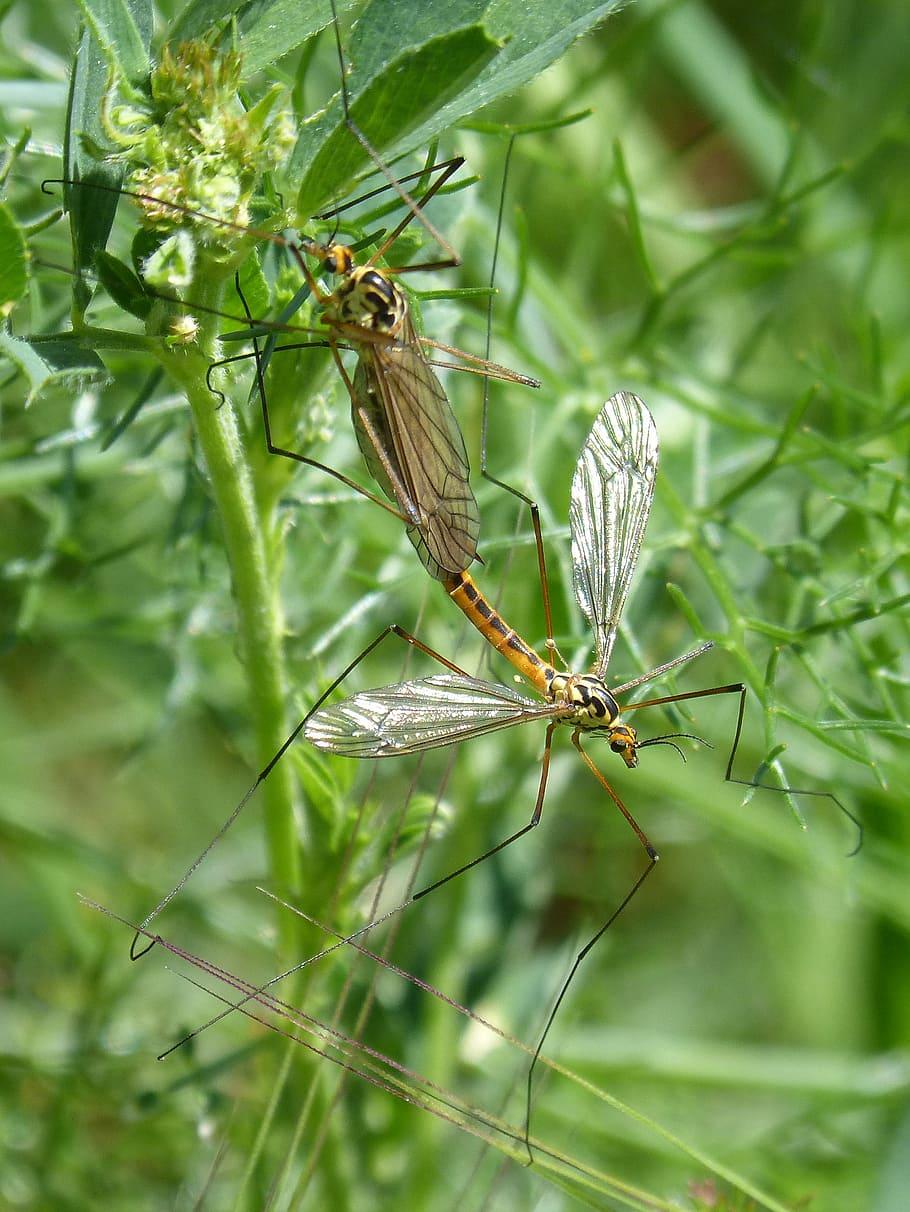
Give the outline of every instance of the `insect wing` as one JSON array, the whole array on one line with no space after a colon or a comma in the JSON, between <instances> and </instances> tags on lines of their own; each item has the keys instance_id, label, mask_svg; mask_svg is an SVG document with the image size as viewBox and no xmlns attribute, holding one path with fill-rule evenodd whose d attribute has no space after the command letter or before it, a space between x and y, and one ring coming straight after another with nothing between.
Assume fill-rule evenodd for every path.
<instances>
[{"instance_id":1,"label":"insect wing","mask_svg":"<svg viewBox=\"0 0 910 1212\"><path fill-rule=\"evenodd\" d=\"M595 670L600 677L606 672L650 512L659 455L657 431L649 410L637 396L622 391L610 398L597 418L581 451L573 480L570 510L574 588L578 604L595 633Z\"/></svg>"},{"instance_id":2,"label":"insect wing","mask_svg":"<svg viewBox=\"0 0 910 1212\"><path fill-rule=\"evenodd\" d=\"M464 441L444 389L420 350L412 329L404 341L388 345L378 343L363 347L354 381L353 419L358 441L372 475L405 515L416 519L409 534L427 571L438 579L468 568L475 558L480 521L478 507L469 482L469 467ZM361 414L368 416L372 435L366 431ZM376 437L382 449L376 450Z\"/></svg>"},{"instance_id":3,"label":"insect wing","mask_svg":"<svg viewBox=\"0 0 910 1212\"><path fill-rule=\"evenodd\" d=\"M379 758L441 747L536 718L552 716L554 707L526 697L503 685L456 674L446 673L361 692L339 703L316 712L305 725L304 736L318 748L351 757Z\"/></svg>"}]
</instances>

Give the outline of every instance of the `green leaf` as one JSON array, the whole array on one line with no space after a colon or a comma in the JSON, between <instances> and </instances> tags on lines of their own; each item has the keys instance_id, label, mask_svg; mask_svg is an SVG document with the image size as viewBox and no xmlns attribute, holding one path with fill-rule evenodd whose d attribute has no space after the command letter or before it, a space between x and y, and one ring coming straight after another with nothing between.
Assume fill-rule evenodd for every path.
<instances>
[{"instance_id":1,"label":"green leaf","mask_svg":"<svg viewBox=\"0 0 910 1212\"><path fill-rule=\"evenodd\" d=\"M619 7L620 0L482 0L428 0L417 9L409 0L373 0L361 18L345 54L351 65L348 80L353 114L376 151L389 158L424 144L455 123L528 82L561 55L571 43ZM304 175L298 212L304 218L341 193L353 174L369 164L368 156L358 145L349 153L341 138L356 143L343 124L339 99L312 123L303 127L291 160L292 171ZM436 80L432 77L413 81L408 60L416 58L430 41L481 21L488 39L501 44L497 54L457 88L438 87L432 96L409 108L407 93L412 87L421 92ZM391 112L371 115L359 109L359 98L383 77L393 102ZM322 165L322 145L331 137L333 153L344 160L345 173L332 176ZM389 105L378 88L376 98Z\"/></svg>"},{"instance_id":2,"label":"green leaf","mask_svg":"<svg viewBox=\"0 0 910 1212\"><path fill-rule=\"evenodd\" d=\"M265 7L250 6L238 21L239 47L243 55L243 75L245 79L301 45L309 38L331 23L331 10L327 2L318 6L318 12L312 12L314 5L302 6L299 0L277 0ZM348 6L338 5L341 12Z\"/></svg>"},{"instance_id":3,"label":"green leaf","mask_svg":"<svg viewBox=\"0 0 910 1212\"><path fill-rule=\"evenodd\" d=\"M14 305L25 294L28 278L28 258L24 235L5 204L0 203L0 319L8 315Z\"/></svg>"},{"instance_id":4,"label":"green leaf","mask_svg":"<svg viewBox=\"0 0 910 1212\"><path fill-rule=\"evenodd\" d=\"M91 34L108 62L129 85L136 87L143 83L149 72L149 43L151 28L151 5L145 0L77 0Z\"/></svg>"},{"instance_id":5,"label":"green leaf","mask_svg":"<svg viewBox=\"0 0 910 1212\"><path fill-rule=\"evenodd\" d=\"M89 31L84 31L78 46L70 82L64 150L64 207L69 212L73 246L74 306L77 312L84 312L91 298L92 288L85 272L93 266L96 252L105 247L116 211L122 174L116 165L99 162L88 152L84 140L104 142L100 114L108 84L108 67L100 47Z\"/></svg>"},{"instance_id":6,"label":"green leaf","mask_svg":"<svg viewBox=\"0 0 910 1212\"><path fill-rule=\"evenodd\" d=\"M397 154L423 144L470 114L500 98L512 93L532 79L562 55L575 40L591 30L621 5L622 0L536 0L531 4L517 0L494 0L487 8L484 23L491 36L505 43L502 50L466 91L450 103L442 106L425 125L407 138L406 146L397 146L392 150Z\"/></svg>"},{"instance_id":7,"label":"green leaf","mask_svg":"<svg viewBox=\"0 0 910 1212\"><path fill-rule=\"evenodd\" d=\"M84 30L77 49L70 81L64 148L64 205L70 216L73 247L74 305L77 313L83 313L91 298L92 287L85 273L94 267L96 253L106 246L119 199L118 192L122 177L119 168L111 163L101 162L90 153L89 146L105 146L108 142L101 119L109 86L110 66L102 45L90 30ZM147 48L150 41L152 25L151 0L130 0L130 10Z\"/></svg>"},{"instance_id":8,"label":"green leaf","mask_svg":"<svg viewBox=\"0 0 910 1212\"><path fill-rule=\"evenodd\" d=\"M489 62L499 47L479 25L473 25L427 42L415 51L406 51L387 66L355 99L352 93L351 116L373 148L380 152L421 124L426 124L429 115L449 98L457 96ZM319 135L314 127L309 130L320 149L308 165L299 190L297 204L299 216L310 216L342 195L354 177L370 163L367 152L344 124L339 102L319 123ZM291 175L297 175L308 151L302 131L290 163Z\"/></svg>"},{"instance_id":9,"label":"green leaf","mask_svg":"<svg viewBox=\"0 0 910 1212\"><path fill-rule=\"evenodd\" d=\"M111 254L103 250L98 253L96 260L96 270L99 280L118 306L140 319L146 319L153 303L145 291L139 278L126 264Z\"/></svg>"},{"instance_id":10,"label":"green leaf","mask_svg":"<svg viewBox=\"0 0 910 1212\"><path fill-rule=\"evenodd\" d=\"M0 331L0 351L24 376L29 384L25 402L26 408L41 401L57 390L72 392L84 390L88 387L102 385L110 381L110 375L97 354L85 350L75 343L63 340L43 341L35 345Z\"/></svg>"}]
</instances>

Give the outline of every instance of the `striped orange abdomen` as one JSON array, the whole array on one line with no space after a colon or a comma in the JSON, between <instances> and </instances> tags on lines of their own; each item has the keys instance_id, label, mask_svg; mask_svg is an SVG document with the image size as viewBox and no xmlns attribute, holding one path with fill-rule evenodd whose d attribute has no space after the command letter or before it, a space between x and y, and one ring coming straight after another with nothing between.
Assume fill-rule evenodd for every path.
<instances>
[{"instance_id":1,"label":"striped orange abdomen","mask_svg":"<svg viewBox=\"0 0 910 1212\"><path fill-rule=\"evenodd\" d=\"M541 694L548 696L550 683L555 673L554 669L508 625L496 609L489 603L468 572L463 571L446 578L443 583L450 597L487 641L511 663Z\"/></svg>"}]
</instances>

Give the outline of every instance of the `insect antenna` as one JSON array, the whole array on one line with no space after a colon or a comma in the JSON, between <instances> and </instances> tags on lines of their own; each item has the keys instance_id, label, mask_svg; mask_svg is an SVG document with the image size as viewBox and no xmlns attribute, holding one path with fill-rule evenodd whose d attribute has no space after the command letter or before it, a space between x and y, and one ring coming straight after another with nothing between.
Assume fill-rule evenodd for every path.
<instances>
[{"instance_id":1,"label":"insect antenna","mask_svg":"<svg viewBox=\"0 0 910 1212\"><path fill-rule=\"evenodd\" d=\"M715 748L707 740L695 734L681 732L663 735L636 742L635 749L639 750L647 747L666 744L673 748L686 763L686 756L682 749L674 743L675 739L691 739L700 743L708 748Z\"/></svg>"}]
</instances>

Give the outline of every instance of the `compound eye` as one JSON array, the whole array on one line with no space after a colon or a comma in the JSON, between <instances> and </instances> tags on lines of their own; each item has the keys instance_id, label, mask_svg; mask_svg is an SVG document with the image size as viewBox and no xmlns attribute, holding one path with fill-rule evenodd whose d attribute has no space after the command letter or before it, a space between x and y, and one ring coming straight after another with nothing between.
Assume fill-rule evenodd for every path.
<instances>
[{"instance_id":1,"label":"compound eye","mask_svg":"<svg viewBox=\"0 0 910 1212\"><path fill-rule=\"evenodd\" d=\"M620 754L624 752L628 744L628 740L614 740L610 742L610 747L613 752Z\"/></svg>"},{"instance_id":2,"label":"compound eye","mask_svg":"<svg viewBox=\"0 0 910 1212\"><path fill-rule=\"evenodd\" d=\"M325 271L331 274L334 274L338 272L337 267L337 260L335 254L331 254L324 259L324 265Z\"/></svg>"}]
</instances>

